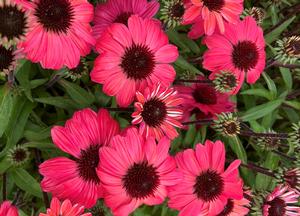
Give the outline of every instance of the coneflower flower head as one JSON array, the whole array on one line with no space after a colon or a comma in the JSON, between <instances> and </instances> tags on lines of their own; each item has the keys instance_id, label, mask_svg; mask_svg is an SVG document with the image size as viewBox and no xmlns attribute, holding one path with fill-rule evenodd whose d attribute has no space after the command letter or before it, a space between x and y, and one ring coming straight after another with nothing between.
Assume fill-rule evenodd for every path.
<instances>
[{"instance_id":1,"label":"coneflower flower head","mask_svg":"<svg viewBox=\"0 0 300 216\"><path fill-rule=\"evenodd\" d=\"M248 8L244 10L242 14L242 18L247 17L245 16L250 16L254 18L258 24L262 24L263 21L265 17L266 13L264 10L264 9L257 7L250 7L252 8Z\"/></svg>"},{"instance_id":2,"label":"coneflower flower head","mask_svg":"<svg viewBox=\"0 0 300 216\"><path fill-rule=\"evenodd\" d=\"M251 203L252 197L251 192L250 190L246 190L245 192L244 190L244 196L243 198L239 200L229 199L227 202L227 203L222 212L217 215L218 216L234 216L238 215L240 216L244 216L248 215L249 212L251 207Z\"/></svg>"},{"instance_id":3,"label":"coneflower flower head","mask_svg":"<svg viewBox=\"0 0 300 216\"><path fill-rule=\"evenodd\" d=\"M72 79L74 81L75 81L83 77L83 76L88 74L89 72L88 65L85 59L83 57L80 61L80 62L77 67L71 69L67 69L66 72L66 76L64 77Z\"/></svg>"},{"instance_id":4,"label":"coneflower flower head","mask_svg":"<svg viewBox=\"0 0 300 216\"><path fill-rule=\"evenodd\" d=\"M21 166L25 164L28 161L30 153L29 152L27 148L20 145L16 146L10 150L9 150L8 154L8 158L12 165L18 167L16 166Z\"/></svg>"},{"instance_id":5,"label":"coneflower flower head","mask_svg":"<svg viewBox=\"0 0 300 216\"><path fill-rule=\"evenodd\" d=\"M277 42L277 46L275 49L277 52L277 56L276 54L275 60L282 62L284 64L292 64L300 60L300 36L298 35L294 35L294 36L283 38L282 40L278 40Z\"/></svg>"},{"instance_id":6,"label":"coneflower flower head","mask_svg":"<svg viewBox=\"0 0 300 216\"><path fill-rule=\"evenodd\" d=\"M290 190L288 186L279 185L274 189L272 193L268 194L264 199L264 202L262 206L262 212L263 216L289 216L298 215L296 214L300 209L297 205L299 194L292 190Z\"/></svg>"},{"instance_id":7,"label":"coneflower flower head","mask_svg":"<svg viewBox=\"0 0 300 216\"><path fill-rule=\"evenodd\" d=\"M218 115L216 120L214 120L214 122L212 126L214 129L222 135L224 136L228 136L230 137L238 135L240 132L241 127L240 125L240 121L237 116L233 113L228 112L226 113L222 113Z\"/></svg>"},{"instance_id":8,"label":"coneflower flower head","mask_svg":"<svg viewBox=\"0 0 300 216\"><path fill-rule=\"evenodd\" d=\"M160 9L161 14L160 18L163 22L167 28L174 28L180 25L182 21L184 12L185 11L183 1L181 0L163 0L163 6L161 10Z\"/></svg>"},{"instance_id":9,"label":"coneflower flower head","mask_svg":"<svg viewBox=\"0 0 300 216\"><path fill-rule=\"evenodd\" d=\"M300 145L300 122L296 123L295 122L292 126L293 131L289 133L288 138L289 142L295 149L299 149Z\"/></svg>"},{"instance_id":10,"label":"coneflower flower head","mask_svg":"<svg viewBox=\"0 0 300 216\"><path fill-rule=\"evenodd\" d=\"M263 149L266 150L273 150L278 149L281 144L281 139L280 139L276 137L258 137L256 140L256 145L257 145ZM267 130L266 133L268 133L275 134L276 132L272 130Z\"/></svg>"},{"instance_id":11,"label":"coneflower flower head","mask_svg":"<svg viewBox=\"0 0 300 216\"><path fill-rule=\"evenodd\" d=\"M0 44L10 45L14 45L16 44L21 40L25 39L25 36L27 32L28 26L28 14L19 3L18 5L14 0L0 0L0 21L1 19L0 28Z\"/></svg>"},{"instance_id":12,"label":"coneflower flower head","mask_svg":"<svg viewBox=\"0 0 300 216\"><path fill-rule=\"evenodd\" d=\"M215 78L213 80L214 86L215 84L215 89L221 93L228 93L232 91L238 86L238 82L237 78L233 73L226 71L221 71L220 73L216 73L215 76Z\"/></svg>"},{"instance_id":13,"label":"coneflower flower head","mask_svg":"<svg viewBox=\"0 0 300 216\"><path fill-rule=\"evenodd\" d=\"M281 184L286 184L290 189L295 191L296 193L300 194L300 168L296 167L294 168L279 168L277 175L276 173L277 180L278 178L277 182Z\"/></svg>"},{"instance_id":14,"label":"coneflower flower head","mask_svg":"<svg viewBox=\"0 0 300 216\"><path fill-rule=\"evenodd\" d=\"M16 50L11 46L5 46L0 44L0 73L3 73L7 75L13 71L16 67L17 63L17 60L21 57L20 50Z\"/></svg>"}]
</instances>

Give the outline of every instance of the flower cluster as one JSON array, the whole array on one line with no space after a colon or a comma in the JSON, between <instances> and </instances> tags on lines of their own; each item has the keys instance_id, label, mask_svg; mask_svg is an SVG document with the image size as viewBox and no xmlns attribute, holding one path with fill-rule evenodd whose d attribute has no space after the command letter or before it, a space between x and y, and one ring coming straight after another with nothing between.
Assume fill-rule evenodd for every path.
<instances>
[{"instance_id":1,"label":"flower cluster","mask_svg":"<svg viewBox=\"0 0 300 216\"><path fill-rule=\"evenodd\" d=\"M164 135L157 143L155 139L155 133L151 133L146 137L133 126L120 133L118 123L110 117L108 111L101 109L98 114L88 108L75 113L71 120L67 121L65 127L57 126L52 129L52 138L57 147L74 157L74 160L62 157L47 160L40 165L40 172L44 177L41 185L44 191L50 192L55 196L61 199L67 199L85 206L89 208L95 205L98 198L104 198L106 205L111 208L115 215L127 215L143 204L152 205L160 204L168 197L170 198L169 207L181 210L183 215L188 211L195 208L196 212L202 213L207 211L213 214L221 212L229 200L234 200L238 203L243 197L242 181L238 175L239 160L234 161L225 171L225 151L224 144L220 141L206 141L204 145L198 144L195 151L190 149L177 154L175 158L169 155L170 139Z\"/></svg>"}]
</instances>

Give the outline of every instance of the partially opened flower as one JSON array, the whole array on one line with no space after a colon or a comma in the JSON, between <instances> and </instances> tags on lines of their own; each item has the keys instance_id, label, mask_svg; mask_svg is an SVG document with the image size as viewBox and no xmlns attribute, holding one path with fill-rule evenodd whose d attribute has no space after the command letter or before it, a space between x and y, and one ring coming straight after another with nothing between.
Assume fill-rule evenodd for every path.
<instances>
[{"instance_id":1,"label":"partially opened flower","mask_svg":"<svg viewBox=\"0 0 300 216\"><path fill-rule=\"evenodd\" d=\"M292 64L300 60L300 36L298 35L293 35L293 36L281 39L283 40L277 40L277 47L275 47L275 49L277 52L276 57L275 55L275 60L277 60L283 63L284 64Z\"/></svg>"},{"instance_id":2,"label":"partially opened flower","mask_svg":"<svg viewBox=\"0 0 300 216\"><path fill-rule=\"evenodd\" d=\"M208 215L217 215L221 213L228 202L228 200L239 200L243 198L243 184L239 176L238 168L240 164L240 160L236 160L230 164L228 168L224 171L225 161L225 149L224 144L220 141L213 142L208 140L204 145L198 144L195 151L191 149L186 150L177 154L175 159L179 169L184 175L183 180L178 185L170 187L169 194L170 199L169 203L169 207L176 209L180 211L179 216L191 216L206 215L205 212L208 212Z\"/></svg>"},{"instance_id":3,"label":"partially opened flower","mask_svg":"<svg viewBox=\"0 0 300 216\"><path fill-rule=\"evenodd\" d=\"M104 198L106 205L110 207L115 216L127 216L142 204L153 205L158 205L164 202L167 195L167 187L177 184L181 179L181 174L176 169L176 165L175 161L169 154L170 141L166 138L161 139L157 145L154 138L150 137L146 140L139 134L136 128L131 128L126 131L125 137L118 135L112 139L111 147L105 147L100 150L101 163L98 168L98 174L101 178L101 180L106 191Z\"/></svg>"},{"instance_id":4,"label":"partially opened flower","mask_svg":"<svg viewBox=\"0 0 300 216\"><path fill-rule=\"evenodd\" d=\"M281 176L284 182L289 188L289 189L293 190L300 195L300 168L296 167L297 168L285 169L282 174L282 176Z\"/></svg>"},{"instance_id":5,"label":"partially opened flower","mask_svg":"<svg viewBox=\"0 0 300 216\"><path fill-rule=\"evenodd\" d=\"M79 65L80 57L89 54L90 51L95 42L94 38L92 36L92 30L90 24L93 18L93 6L86 0L34 0L32 1L25 1L28 7L29 17L28 21L29 25L28 33L26 35L26 40L20 44L27 58L33 62L37 62L41 63L42 67L52 69L61 69L64 65L71 69Z\"/></svg>"},{"instance_id":6,"label":"partially opened flower","mask_svg":"<svg viewBox=\"0 0 300 216\"><path fill-rule=\"evenodd\" d=\"M181 25L183 19L184 11L185 11L183 1L181 0L170 0L162 2L164 3L162 8L160 10L161 15L160 18L163 22L166 27L169 28L174 28L177 26Z\"/></svg>"},{"instance_id":7,"label":"partially opened flower","mask_svg":"<svg viewBox=\"0 0 300 216\"><path fill-rule=\"evenodd\" d=\"M17 60L21 58L21 56L22 56L20 52L22 50L13 50L15 49L11 46L7 47L7 46L0 45L0 60L1 58L0 65L0 73L3 73L7 75L15 69L17 64Z\"/></svg>"},{"instance_id":8,"label":"partially opened flower","mask_svg":"<svg viewBox=\"0 0 300 216\"><path fill-rule=\"evenodd\" d=\"M166 88L157 83L152 89L148 88L145 89L144 94L138 91L136 94L137 101L134 105L135 107L135 111L132 115L133 119L132 124L140 124L139 127L140 132L146 137L152 136L159 140L166 135L171 140L178 136L178 132L177 132L175 127L182 127L180 121L184 112L177 106L184 101L178 96L177 92L172 88Z\"/></svg>"},{"instance_id":9,"label":"partially opened flower","mask_svg":"<svg viewBox=\"0 0 300 216\"><path fill-rule=\"evenodd\" d=\"M99 157L99 149L109 145L111 138L119 132L119 125L109 114L107 110L102 109L97 113L89 109L85 109L76 112L72 118L66 122L65 127L56 126L51 130L51 134L54 144L63 151L74 157L74 159L70 159L65 157L59 157L47 160L40 165L40 172L44 177L41 184L43 190L47 192L51 192L54 196L60 199L69 199L71 202L79 204L89 208L96 204L98 198L102 197L103 192L101 184L101 180L96 173L96 168L101 161Z\"/></svg>"},{"instance_id":10,"label":"partially opened flower","mask_svg":"<svg viewBox=\"0 0 300 216\"><path fill-rule=\"evenodd\" d=\"M190 86L186 86L180 85L176 86L176 90L178 91L179 95L183 100L182 107L185 113L187 112L189 113L193 111L194 109L198 109L206 115L211 114L214 116L223 112L231 112L234 110L235 104L231 102L228 94L224 94L217 91L212 84L208 83L195 83ZM198 77L200 81L206 79L203 77Z\"/></svg>"},{"instance_id":11,"label":"partially opened flower","mask_svg":"<svg viewBox=\"0 0 300 216\"><path fill-rule=\"evenodd\" d=\"M18 211L18 209L8 201L5 201L1 203L0 208L0 216L19 216Z\"/></svg>"},{"instance_id":12,"label":"partially opened flower","mask_svg":"<svg viewBox=\"0 0 300 216\"><path fill-rule=\"evenodd\" d=\"M51 202L50 208L47 209L47 213L40 213L39 216L92 216L92 214L90 213L84 213L84 206L76 204L74 205L69 201L71 200L65 200L61 203L58 199L54 197Z\"/></svg>"},{"instance_id":13,"label":"partially opened flower","mask_svg":"<svg viewBox=\"0 0 300 216\"><path fill-rule=\"evenodd\" d=\"M143 18L152 18L156 14L159 9L159 3L155 0L148 1L146 0L109 0L105 3L101 3L96 6L95 13L93 30L93 34L96 39L100 38L104 32L111 24L116 23L122 23L125 25L127 25L128 20L131 15L137 15Z\"/></svg>"},{"instance_id":14,"label":"partially opened flower","mask_svg":"<svg viewBox=\"0 0 300 216\"><path fill-rule=\"evenodd\" d=\"M176 73L170 63L174 62L178 56L177 48L173 45L169 44L167 35L162 30L158 22L150 19L143 19L137 16L131 16L128 20L128 27L123 24L113 24L102 38L97 44L97 48L102 51L95 61L94 67L91 73L91 77L93 81L104 85L103 92L110 96L116 96L117 102L120 106L125 107L129 105L134 99L136 91L141 91L147 87L159 82L164 86L168 86L174 81Z\"/></svg>"},{"instance_id":15,"label":"partially opened flower","mask_svg":"<svg viewBox=\"0 0 300 216\"><path fill-rule=\"evenodd\" d=\"M0 44L4 44L9 45L16 44L20 41L24 39L27 31L28 29L28 12L23 8L21 4L18 4L18 2L14 0L0 0L0 18L1 22L0 27Z\"/></svg>"},{"instance_id":16,"label":"partially opened flower","mask_svg":"<svg viewBox=\"0 0 300 216\"><path fill-rule=\"evenodd\" d=\"M186 23L191 23L197 20L196 22L203 22L203 27L205 34L209 35L213 34L216 28L218 28L222 35L225 31L225 23L237 23L239 17L243 10L243 0L192 0L191 3L187 3L187 8L183 18Z\"/></svg>"},{"instance_id":17,"label":"partially opened flower","mask_svg":"<svg viewBox=\"0 0 300 216\"><path fill-rule=\"evenodd\" d=\"M250 16L254 18L255 19L257 23L261 25L262 24L265 17L266 17L266 13L263 8L257 7L250 7L252 8L248 8L243 11L242 17Z\"/></svg>"},{"instance_id":18,"label":"partially opened flower","mask_svg":"<svg viewBox=\"0 0 300 216\"><path fill-rule=\"evenodd\" d=\"M205 34L204 29L204 23L202 17L199 17L192 22L193 23L189 32L188 33L188 37L192 39L197 39ZM190 24L187 22L183 23L186 24Z\"/></svg>"},{"instance_id":19,"label":"partially opened flower","mask_svg":"<svg viewBox=\"0 0 300 216\"><path fill-rule=\"evenodd\" d=\"M204 42L208 47L208 48L203 57L204 58L203 63L204 68L211 71L223 71L221 70L229 71L236 74L239 80L246 76L247 82L251 84L256 82L265 68L265 62L266 56L264 48L265 48L265 43L262 29L260 28L252 17L247 17L242 21L241 21L236 25L230 24L226 25L226 31L224 35L218 34L214 34L205 38ZM241 85L244 82L240 82Z\"/></svg>"},{"instance_id":20,"label":"partially opened flower","mask_svg":"<svg viewBox=\"0 0 300 216\"><path fill-rule=\"evenodd\" d=\"M300 195L295 192L296 191L290 190L288 186L279 185L274 189L272 193L269 194L266 198L262 207L263 216L294 216L299 214L296 214L300 211L300 207L296 205L298 202L299 196Z\"/></svg>"},{"instance_id":21,"label":"partially opened flower","mask_svg":"<svg viewBox=\"0 0 300 216\"><path fill-rule=\"evenodd\" d=\"M243 198L239 200L229 199L222 212L217 215L218 216L247 216L250 210L250 201L246 196L245 198L245 194L249 196L249 191L246 191Z\"/></svg>"},{"instance_id":22,"label":"partially opened flower","mask_svg":"<svg viewBox=\"0 0 300 216\"><path fill-rule=\"evenodd\" d=\"M219 92L222 93L226 93L230 95L234 95L238 93L244 81L245 75L244 73L236 74L229 71L215 71L210 74L209 79L212 80L213 84L215 85L215 89Z\"/></svg>"}]
</instances>

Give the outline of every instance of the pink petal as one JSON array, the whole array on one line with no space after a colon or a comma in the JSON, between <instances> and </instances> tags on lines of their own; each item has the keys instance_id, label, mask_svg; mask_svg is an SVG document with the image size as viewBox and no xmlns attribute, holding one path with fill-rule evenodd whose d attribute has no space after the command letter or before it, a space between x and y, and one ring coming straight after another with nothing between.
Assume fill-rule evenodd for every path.
<instances>
[{"instance_id":1,"label":"pink petal","mask_svg":"<svg viewBox=\"0 0 300 216\"><path fill-rule=\"evenodd\" d=\"M177 47L173 45L169 44L162 47L157 51L155 53L155 58L158 63L170 63L175 62L179 55Z\"/></svg>"}]
</instances>

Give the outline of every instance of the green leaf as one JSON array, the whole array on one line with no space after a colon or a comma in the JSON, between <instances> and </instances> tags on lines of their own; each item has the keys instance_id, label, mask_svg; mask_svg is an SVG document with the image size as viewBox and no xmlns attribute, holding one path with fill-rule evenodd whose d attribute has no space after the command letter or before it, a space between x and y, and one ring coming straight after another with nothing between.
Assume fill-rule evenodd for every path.
<instances>
[{"instance_id":1,"label":"green leaf","mask_svg":"<svg viewBox=\"0 0 300 216\"><path fill-rule=\"evenodd\" d=\"M271 170L275 170L277 169L280 158L278 156L271 152L268 152L266 156L264 159L263 167ZM269 187L271 187L272 177L267 176L259 173L256 177L256 189L264 190L269 189L273 189Z\"/></svg>"},{"instance_id":2,"label":"green leaf","mask_svg":"<svg viewBox=\"0 0 300 216\"><path fill-rule=\"evenodd\" d=\"M186 44L191 51L196 54L200 54L201 51L198 45L195 41L190 39L186 34L181 34L179 35L184 44Z\"/></svg>"},{"instance_id":3,"label":"green leaf","mask_svg":"<svg viewBox=\"0 0 300 216\"><path fill-rule=\"evenodd\" d=\"M35 68L35 67L30 61L26 61L22 66L22 67L19 68L16 73L16 77L20 84L20 85L24 91L25 94L30 101L34 101L33 100L31 93L30 76Z\"/></svg>"},{"instance_id":4,"label":"green leaf","mask_svg":"<svg viewBox=\"0 0 300 216\"><path fill-rule=\"evenodd\" d=\"M257 88L255 89L251 89L245 90L240 93L242 95L251 95L263 97L269 100L272 100L273 96L272 97L272 92L271 94L268 90L264 89L261 89Z\"/></svg>"},{"instance_id":5,"label":"green leaf","mask_svg":"<svg viewBox=\"0 0 300 216\"><path fill-rule=\"evenodd\" d=\"M272 99L275 99L277 95L277 89L276 85L272 79L264 72L263 74L262 72L262 75L265 80L270 91L272 95Z\"/></svg>"},{"instance_id":6,"label":"green leaf","mask_svg":"<svg viewBox=\"0 0 300 216\"><path fill-rule=\"evenodd\" d=\"M260 105L259 105L248 110L244 113L241 117L243 121L249 121L258 119L263 117L273 111L277 108L283 103L284 99L276 99L278 100L271 101L267 103Z\"/></svg>"},{"instance_id":7,"label":"green leaf","mask_svg":"<svg viewBox=\"0 0 300 216\"><path fill-rule=\"evenodd\" d=\"M31 148L36 148L41 150L55 148L57 147L51 142L49 141L40 141L38 142L30 142L23 144L24 147Z\"/></svg>"},{"instance_id":8,"label":"green leaf","mask_svg":"<svg viewBox=\"0 0 300 216\"><path fill-rule=\"evenodd\" d=\"M298 123L296 122L300 121L300 119L299 112L289 107L283 107L283 109L288 119L291 123Z\"/></svg>"},{"instance_id":9,"label":"green leaf","mask_svg":"<svg viewBox=\"0 0 300 216\"><path fill-rule=\"evenodd\" d=\"M52 127L48 127L48 128L43 129L39 131L26 130L24 133L25 138L30 141L38 141L43 140L50 137L50 132Z\"/></svg>"},{"instance_id":10,"label":"green leaf","mask_svg":"<svg viewBox=\"0 0 300 216\"><path fill-rule=\"evenodd\" d=\"M276 25L278 22L278 17L277 6L275 4L271 4L270 6L270 10L268 14L272 15L271 16L272 21L273 25Z\"/></svg>"},{"instance_id":11,"label":"green leaf","mask_svg":"<svg viewBox=\"0 0 300 216\"><path fill-rule=\"evenodd\" d=\"M283 103L297 110L300 110L300 102L297 100L293 100L295 101L286 101Z\"/></svg>"},{"instance_id":12,"label":"green leaf","mask_svg":"<svg viewBox=\"0 0 300 216\"><path fill-rule=\"evenodd\" d=\"M62 79L57 82L62 86L63 86L69 95L80 107L80 108L84 108L89 106L95 101L95 97L84 89L80 87L80 86L67 81L63 79Z\"/></svg>"},{"instance_id":13,"label":"green leaf","mask_svg":"<svg viewBox=\"0 0 300 216\"><path fill-rule=\"evenodd\" d=\"M0 153L0 157L4 156L8 150L16 144L23 136L24 129L27 122L29 116L31 112L34 107L34 104L29 101L25 98L23 97L19 97L13 108L13 113L12 111L11 119L9 125L6 130L7 142L4 148Z\"/></svg>"},{"instance_id":14,"label":"green leaf","mask_svg":"<svg viewBox=\"0 0 300 216\"><path fill-rule=\"evenodd\" d=\"M2 174L11 167L11 164L7 157L5 157L1 160L0 165L0 174Z\"/></svg>"},{"instance_id":15,"label":"green leaf","mask_svg":"<svg viewBox=\"0 0 300 216\"><path fill-rule=\"evenodd\" d=\"M232 150L236 155L242 162L242 163L247 164L247 154L245 149L240 139L236 136L234 137L229 137L223 138L226 140L226 144L228 144ZM253 174L246 169L247 168L240 168L241 174L245 182L249 185L253 184L254 178Z\"/></svg>"},{"instance_id":16,"label":"green leaf","mask_svg":"<svg viewBox=\"0 0 300 216\"><path fill-rule=\"evenodd\" d=\"M27 192L37 197L42 198L42 192L39 184L36 179L35 179L25 170L21 168L11 169L10 175L13 180L18 187Z\"/></svg>"},{"instance_id":17,"label":"green leaf","mask_svg":"<svg viewBox=\"0 0 300 216\"><path fill-rule=\"evenodd\" d=\"M33 89L38 87L44 84L49 80L47 79L37 79L30 81L30 88Z\"/></svg>"},{"instance_id":18,"label":"green leaf","mask_svg":"<svg viewBox=\"0 0 300 216\"><path fill-rule=\"evenodd\" d=\"M18 209L19 216L29 216L25 213L20 209Z\"/></svg>"},{"instance_id":19,"label":"green leaf","mask_svg":"<svg viewBox=\"0 0 300 216\"><path fill-rule=\"evenodd\" d=\"M188 62L181 56L180 55L175 63L175 65L176 65L182 69L185 70L190 71L193 75L200 74L204 74L198 70L198 69Z\"/></svg>"},{"instance_id":20,"label":"green leaf","mask_svg":"<svg viewBox=\"0 0 300 216\"><path fill-rule=\"evenodd\" d=\"M188 130L185 136L183 141L183 145L187 147L192 145L194 142L196 134L197 133L195 123L194 125L190 125Z\"/></svg>"},{"instance_id":21,"label":"green leaf","mask_svg":"<svg viewBox=\"0 0 300 216\"><path fill-rule=\"evenodd\" d=\"M171 29L167 31L167 33L169 40L173 43L178 47L180 48L183 53L190 52L190 50L188 46L184 43L183 42L181 39L180 35L174 30Z\"/></svg>"},{"instance_id":22,"label":"green leaf","mask_svg":"<svg viewBox=\"0 0 300 216\"><path fill-rule=\"evenodd\" d=\"M0 93L4 95L3 96L0 106L0 136L1 138L3 134L7 127L9 123L10 117L12 113L12 109L14 101L13 95L12 94L6 86L4 86Z\"/></svg>"},{"instance_id":23,"label":"green leaf","mask_svg":"<svg viewBox=\"0 0 300 216\"><path fill-rule=\"evenodd\" d=\"M265 35L265 40L267 43L271 43L277 39L284 30L286 30L289 25L295 20L296 16L294 16L292 17L281 24L274 29L272 31Z\"/></svg>"},{"instance_id":24,"label":"green leaf","mask_svg":"<svg viewBox=\"0 0 300 216\"><path fill-rule=\"evenodd\" d=\"M291 90L293 85L293 80L290 70L287 68L280 67L279 69L285 84L288 90Z\"/></svg>"},{"instance_id":25,"label":"green leaf","mask_svg":"<svg viewBox=\"0 0 300 216\"><path fill-rule=\"evenodd\" d=\"M228 138L228 143L233 151L237 156L243 163L247 163L247 154L240 140L237 136L233 137Z\"/></svg>"},{"instance_id":26,"label":"green leaf","mask_svg":"<svg viewBox=\"0 0 300 216\"><path fill-rule=\"evenodd\" d=\"M35 98L34 100L37 102L54 106L60 108L68 110L74 110L78 108L80 108L73 100L63 97L58 96L56 97L51 97Z\"/></svg>"}]
</instances>

